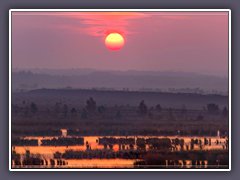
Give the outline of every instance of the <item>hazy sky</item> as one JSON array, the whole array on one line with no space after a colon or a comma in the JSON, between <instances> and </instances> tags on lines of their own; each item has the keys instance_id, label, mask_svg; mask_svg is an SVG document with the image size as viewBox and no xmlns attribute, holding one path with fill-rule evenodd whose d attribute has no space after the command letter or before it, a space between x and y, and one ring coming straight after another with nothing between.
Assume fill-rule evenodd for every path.
<instances>
[{"instance_id":1,"label":"hazy sky","mask_svg":"<svg viewBox=\"0 0 240 180\"><path fill-rule=\"evenodd\" d=\"M25 12L13 12L12 17L12 60L14 68L92 68L101 70L105 69L112 70L131 70L178 71L215 74L216 75L227 76L228 64L228 12L153 12L117 12L113 13L109 12ZM117 32L122 34L125 40L125 45L121 50L113 51L107 49L104 43L104 39L109 32Z\"/></svg>"}]
</instances>

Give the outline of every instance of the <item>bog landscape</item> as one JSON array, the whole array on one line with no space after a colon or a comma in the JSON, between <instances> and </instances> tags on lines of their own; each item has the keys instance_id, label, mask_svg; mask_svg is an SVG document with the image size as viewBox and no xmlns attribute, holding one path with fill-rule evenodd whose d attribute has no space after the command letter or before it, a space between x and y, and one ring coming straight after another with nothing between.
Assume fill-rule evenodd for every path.
<instances>
[{"instance_id":1,"label":"bog landscape","mask_svg":"<svg viewBox=\"0 0 240 180\"><path fill-rule=\"evenodd\" d=\"M54 12L13 12L12 80L11 105L11 165L13 169L56 168L83 169L92 169L96 168L109 169L229 169L229 107L227 43L228 39L227 29L228 15L223 12L216 14L201 14L179 12L178 13L122 12L115 13L105 12L86 13L80 12L65 12L61 14ZM152 28L147 28L146 24L151 24ZM104 37L103 43L100 37Z\"/></svg>"},{"instance_id":2,"label":"bog landscape","mask_svg":"<svg viewBox=\"0 0 240 180\"><path fill-rule=\"evenodd\" d=\"M105 88L82 89L69 87L63 88L50 87L51 89L42 88L31 90L16 89L13 93L12 120L12 160L14 167L37 167L102 168L226 168L228 164L228 96L223 94L200 94L199 91L205 93L199 89L185 89L186 92L168 92L162 92L158 89L142 89L138 90ZM43 86L41 77L45 77L45 83L58 80L58 75L35 74L30 72L18 72L13 74L13 81L17 86L19 81L29 79L29 84L20 83L21 87L30 88L38 83ZM94 79L101 78L101 73L90 72L83 75L88 81L92 75ZM169 81L176 81L182 74L168 78L167 73L160 73L162 80L166 76ZM196 76L194 82L208 79L212 77ZM138 72L139 78L149 78L152 76ZM107 75L113 78L115 73L105 72L103 76ZM64 77L79 80L78 75ZM117 82L121 81L121 74L118 72ZM219 79L220 85L226 83L224 79ZM192 77L181 81L189 81ZM127 87L133 87L133 82ZM125 79L126 72L122 74ZM94 73L98 74L95 78Z\"/></svg>"}]
</instances>

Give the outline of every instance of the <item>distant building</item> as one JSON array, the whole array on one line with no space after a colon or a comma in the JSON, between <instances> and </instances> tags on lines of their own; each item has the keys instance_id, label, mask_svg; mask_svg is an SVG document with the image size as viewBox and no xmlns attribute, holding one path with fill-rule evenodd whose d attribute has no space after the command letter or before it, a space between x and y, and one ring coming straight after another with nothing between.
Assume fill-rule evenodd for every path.
<instances>
[{"instance_id":1,"label":"distant building","mask_svg":"<svg viewBox=\"0 0 240 180\"><path fill-rule=\"evenodd\" d=\"M218 130L217 133L217 137L220 137L220 130Z\"/></svg>"},{"instance_id":2,"label":"distant building","mask_svg":"<svg viewBox=\"0 0 240 180\"><path fill-rule=\"evenodd\" d=\"M62 136L65 137L67 136L67 129L61 129Z\"/></svg>"}]
</instances>

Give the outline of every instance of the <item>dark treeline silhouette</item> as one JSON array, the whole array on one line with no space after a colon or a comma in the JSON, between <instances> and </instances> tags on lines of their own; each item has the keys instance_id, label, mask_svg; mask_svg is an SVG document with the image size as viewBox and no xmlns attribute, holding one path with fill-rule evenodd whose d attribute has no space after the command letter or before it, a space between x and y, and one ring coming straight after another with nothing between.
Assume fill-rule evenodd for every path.
<instances>
[{"instance_id":1,"label":"dark treeline silhouette","mask_svg":"<svg viewBox=\"0 0 240 180\"><path fill-rule=\"evenodd\" d=\"M209 169L210 168L228 168L228 151L219 150L199 151L187 151L189 152L182 151L178 152L164 151L155 151L157 150L152 151L130 150L121 150L116 152L111 150L98 150L78 151L68 150L63 153L59 153L55 154L55 157L60 157L66 159L124 159L136 159L135 168L178 168L182 166L184 168L184 164L180 164L179 161L187 162L185 161L191 161L191 168L204 168L199 165L207 165ZM165 162L168 161L168 164ZM205 160L207 163L205 164ZM141 159L143 160L136 160ZM186 169L186 163L185 167Z\"/></svg>"},{"instance_id":2,"label":"dark treeline silhouette","mask_svg":"<svg viewBox=\"0 0 240 180\"><path fill-rule=\"evenodd\" d=\"M38 140L30 139L24 139L16 138L12 138L12 146L38 146Z\"/></svg>"},{"instance_id":3,"label":"dark treeline silhouette","mask_svg":"<svg viewBox=\"0 0 240 180\"><path fill-rule=\"evenodd\" d=\"M112 138L114 137L110 138L104 137L103 138L99 138L99 144L135 144L135 142L134 138Z\"/></svg>"},{"instance_id":4,"label":"dark treeline silhouette","mask_svg":"<svg viewBox=\"0 0 240 180\"><path fill-rule=\"evenodd\" d=\"M110 106L102 105L97 105L96 101L93 97L89 97L83 107L71 106L73 105L61 102L56 102L53 107L46 107L33 102L29 103L24 100L18 105L14 104L12 109L13 115L13 129L12 133L15 135L32 135L36 136L55 135L59 135L60 133L56 128L69 128L69 135L187 135L214 136L219 129L222 132L226 135L228 134L228 110L226 106L221 110L218 105L213 103L206 104L201 110L187 109L185 105L180 108L166 108L158 104L149 107L145 101L141 100L137 106L121 105ZM132 123L133 128L129 128ZM111 125L111 128L105 125ZM146 125L149 128L145 128Z\"/></svg>"},{"instance_id":5,"label":"dark treeline silhouette","mask_svg":"<svg viewBox=\"0 0 240 180\"><path fill-rule=\"evenodd\" d=\"M78 151L68 150L64 152L61 156L62 158L67 159L114 159L118 158L123 159L136 159L140 158L141 154L141 152L140 151L128 150L123 150L115 152L110 149L106 150L105 149L103 150L96 150L82 151Z\"/></svg>"},{"instance_id":6,"label":"dark treeline silhouette","mask_svg":"<svg viewBox=\"0 0 240 180\"><path fill-rule=\"evenodd\" d=\"M53 168L56 166L63 166L67 165L67 162L65 160L54 157L54 159L45 159L40 156L42 155L36 154L31 154L29 150L26 150L26 152L23 157L23 159L21 159L20 154L16 153L16 151L13 151L12 154L12 163L13 163L15 167L26 168L40 168L49 167Z\"/></svg>"},{"instance_id":7,"label":"dark treeline silhouette","mask_svg":"<svg viewBox=\"0 0 240 180\"><path fill-rule=\"evenodd\" d=\"M19 129L20 128L13 128L12 132L14 135L21 136L60 136L62 134L60 130L55 130L57 129L48 127L48 129L44 129L44 125L41 126L43 126L42 128L36 127L32 127L30 130L28 127Z\"/></svg>"},{"instance_id":8,"label":"dark treeline silhouette","mask_svg":"<svg viewBox=\"0 0 240 180\"><path fill-rule=\"evenodd\" d=\"M42 146L68 146L79 145L83 145L84 143L84 138L79 137L77 138L58 138L48 139L42 140Z\"/></svg>"},{"instance_id":9,"label":"dark treeline silhouette","mask_svg":"<svg viewBox=\"0 0 240 180\"><path fill-rule=\"evenodd\" d=\"M212 114L216 114L219 113L219 106L215 104L211 103L213 104L208 104L207 107L208 112Z\"/></svg>"},{"instance_id":10,"label":"dark treeline silhouette","mask_svg":"<svg viewBox=\"0 0 240 180\"><path fill-rule=\"evenodd\" d=\"M192 151L184 152L185 151L178 152L163 152L159 153L155 152L148 152L143 156L143 160L136 161L135 164L135 168L187 168L186 161L191 161L190 168L220 168L218 169L224 168L222 169L228 168L229 160L229 158L228 151L210 150L208 151Z\"/></svg>"},{"instance_id":11,"label":"dark treeline silhouette","mask_svg":"<svg viewBox=\"0 0 240 180\"><path fill-rule=\"evenodd\" d=\"M20 155L13 151L12 159L15 165L57 166L66 164L68 159L127 159L136 160L135 167L141 168L143 164L145 168L149 167L154 164L166 167L176 166L187 167L186 161L191 161L192 167L206 167L206 160L208 165L219 168L222 164L227 165L228 139L228 117L229 113L227 96L215 95L186 94L176 93L142 92L84 90L68 89L52 90L46 89L36 90L36 91L13 93L12 116L12 146L38 146L38 140L24 138L27 136L42 136L43 140L39 141L41 146L56 146L56 150L52 159L46 160L41 156L27 152L24 156ZM96 150L88 142L84 143L83 136L99 136L97 143L101 149ZM207 147L213 146L217 145L221 147L221 151L206 151ZM213 141L213 136L226 137L226 142L217 141ZM84 146L85 150L71 150L71 146L75 145ZM58 152L58 146L66 146L67 151L63 153ZM186 142L181 136L187 136L191 138L190 142ZM168 136L165 138L157 138L157 136ZM51 138L43 138L50 135ZM115 136L123 136L119 138Z\"/></svg>"}]
</instances>

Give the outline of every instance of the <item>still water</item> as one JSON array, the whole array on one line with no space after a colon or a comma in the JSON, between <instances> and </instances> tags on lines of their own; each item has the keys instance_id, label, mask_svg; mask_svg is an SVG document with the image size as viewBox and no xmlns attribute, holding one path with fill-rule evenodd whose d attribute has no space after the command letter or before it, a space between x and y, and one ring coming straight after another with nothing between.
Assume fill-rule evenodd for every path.
<instances>
[{"instance_id":1,"label":"still water","mask_svg":"<svg viewBox=\"0 0 240 180\"><path fill-rule=\"evenodd\" d=\"M12 150L21 155L22 160L27 150L29 150L31 154L36 154L44 159L44 165L38 168L51 168L50 163L50 159L54 159L54 153L58 152L63 153L67 150L79 151L83 151L87 150L87 143L91 149L94 150L100 149L98 150L104 149L104 146L98 143L99 142L99 138L103 138L103 136L86 136L82 138L84 138L84 145L68 146L41 146L41 140L51 139L59 137L23 137L23 139L38 139L38 146L16 146L12 147ZM73 168L133 168L134 162L138 159L65 159L66 164L60 166L57 161L54 168L62 167ZM220 136L214 137L199 137L169 136L113 136L104 136L108 138L134 138L135 142L137 138L168 138L172 140L177 138L180 139L184 139L184 145L182 150L187 150L187 146L190 146L191 139L197 139L203 142L204 138L211 139L211 145L202 145L201 147L197 145L194 146L194 150L200 150L200 149L204 150L223 149L227 139L219 137ZM119 144L113 144L112 151L119 151ZM180 151L180 145L177 145L175 151ZM125 145L125 150L130 149L129 145ZM189 164L189 168L191 162L187 161L187 167ZM12 161L13 168L17 166ZM133 148L135 149L138 147L134 144ZM77 137L75 136L66 136L69 137ZM147 145L146 150L150 147Z\"/></svg>"}]
</instances>

